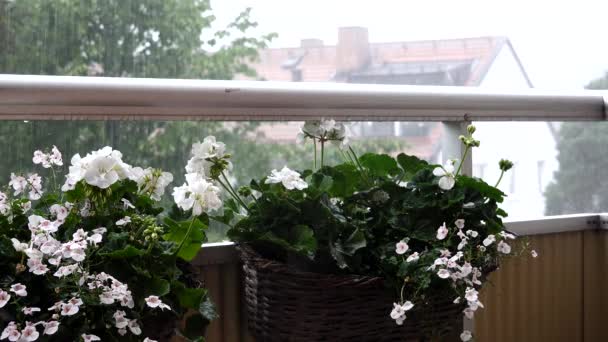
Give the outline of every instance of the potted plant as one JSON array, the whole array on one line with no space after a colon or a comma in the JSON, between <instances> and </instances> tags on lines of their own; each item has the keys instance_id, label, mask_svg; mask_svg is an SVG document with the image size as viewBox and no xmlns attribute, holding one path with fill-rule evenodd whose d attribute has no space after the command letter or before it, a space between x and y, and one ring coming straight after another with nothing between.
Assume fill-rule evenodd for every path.
<instances>
[{"instance_id":1,"label":"potted plant","mask_svg":"<svg viewBox=\"0 0 608 342\"><path fill-rule=\"evenodd\" d=\"M406 154L395 156L370 153L359 156L349 147L346 126L331 120L306 122L298 140L313 142L314 169L297 172L286 167L236 190L226 176L232 166L224 145L210 137L194 148L188 171L223 186L232 199L225 201L223 215L215 218L230 226L229 237L238 243L244 265L247 312L251 333L260 341L407 341L441 337L462 326L462 315L471 318L483 304L479 299L479 291L488 274L498 267L500 256L511 254L515 235L505 230L502 219L508 214L498 207L506 194L480 179L461 174L462 163L451 159L444 165L435 165ZM345 162L334 166L325 165L325 149L330 144L339 144ZM467 135L459 137L465 146L463 161L470 149L480 145L473 135L476 128L469 126ZM511 162L502 159L499 166L503 174L513 166ZM461 331L460 336L464 342L472 339L471 331Z\"/></svg>"},{"instance_id":2,"label":"potted plant","mask_svg":"<svg viewBox=\"0 0 608 342\"><path fill-rule=\"evenodd\" d=\"M12 174L9 185L0 195L0 341L169 341L178 336L183 340L202 341L205 327L215 314L205 290L188 263L197 254L204 239L205 216L202 210L189 219L184 212L177 211L162 221L158 218L162 211L158 204L173 176L158 169L133 167L124 162L120 152L106 147L82 157L78 154L73 157L63 187L57 184L57 175L63 167L61 152L54 146L49 152L36 151L32 160L50 174L46 182L37 174Z\"/></svg>"}]
</instances>

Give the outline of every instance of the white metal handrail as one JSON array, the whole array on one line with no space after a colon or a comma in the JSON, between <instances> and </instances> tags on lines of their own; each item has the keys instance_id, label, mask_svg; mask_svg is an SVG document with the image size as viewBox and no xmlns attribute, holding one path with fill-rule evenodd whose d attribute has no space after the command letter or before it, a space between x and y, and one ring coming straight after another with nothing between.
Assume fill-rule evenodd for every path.
<instances>
[{"instance_id":1,"label":"white metal handrail","mask_svg":"<svg viewBox=\"0 0 608 342\"><path fill-rule=\"evenodd\" d=\"M590 214L581 214L550 216L531 220L511 221L505 222L505 227L509 230L521 236L527 236L545 234L553 234L592 230L608 230L608 213L602 214ZM213 265L234 262L238 259L235 249L234 242L224 242L203 244L203 248L197 257L193 262L196 265Z\"/></svg>"},{"instance_id":2,"label":"white metal handrail","mask_svg":"<svg viewBox=\"0 0 608 342\"><path fill-rule=\"evenodd\" d=\"M498 92L469 87L446 87L311 83L253 82L81 77L6 75L0 75L0 119L58 120L69 119L102 120L265 120L278 121L330 117L342 120L389 121L480 121L507 120L530 121L573 121L606 120L608 93L599 91L581 91L576 93L548 92L532 89L514 92Z\"/></svg>"}]
</instances>

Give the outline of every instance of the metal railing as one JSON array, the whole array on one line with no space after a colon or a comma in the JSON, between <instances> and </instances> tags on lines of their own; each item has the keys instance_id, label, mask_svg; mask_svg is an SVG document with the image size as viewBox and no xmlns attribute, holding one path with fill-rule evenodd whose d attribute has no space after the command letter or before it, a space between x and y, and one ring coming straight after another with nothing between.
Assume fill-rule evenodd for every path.
<instances>
[{"instance_id":1,"label":"metal railing","mask_svg":"<svg viewBox=\"0 0 608 342\"><path fill-rule=\"evenodd\" d=\"M341 120L392 121L485 121L508 120L533 121L574 121L607 120L608 93L599 91L581 91L577 93L549 92L530 89L523 91L501 92L469 87L446 87L320 83L300 83L221 81L45 76L44 76L0 75L0 119L45 119L160 120L263 120L279 121L329 117Z\"/></svg>"}]
</instances>

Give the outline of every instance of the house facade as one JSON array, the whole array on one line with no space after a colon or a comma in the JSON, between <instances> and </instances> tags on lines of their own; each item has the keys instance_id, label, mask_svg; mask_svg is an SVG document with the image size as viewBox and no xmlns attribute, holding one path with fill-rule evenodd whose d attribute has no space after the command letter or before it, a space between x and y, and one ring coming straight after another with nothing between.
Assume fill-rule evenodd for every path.
<instances>
[{"instance_id":1,"label":"house facade","mask_svg":"<svg viewBox=\"0 0 608 342\"><path fill-rule=\"evenodd\" d=\"M460 39L377 43L369 42L368 30L363 27L344 27L338 29L338 40L336 45L325 45L320 39L303 39L299 47L265 49L260 52L260 60L251 66L257 71L259 79L271 81L363 83L368 84L393 84L429 86L466 86L507 90L530 88L532 84L510 41L505 37L492 36ZM493 184L499 176L498 162L501 157L515 161L515 166L499 186L509 195L503 207L517 219L535 218L544 214L544 191L557 167L555 134L556 126L550 123L538 122L515 123L511 122L487 122L475 124L479 127L476 135L482 142L481 147L475 150L473 162L473 174ZM361 122L352 125L353 135L361 137L389 136L405 140L409 146L407 152L434 162L451 157L442 155L442 142L443 125L431 122ZM279 141L296 135L299 123L287 123L260 128Z\"/></svg>"}]
</instances>

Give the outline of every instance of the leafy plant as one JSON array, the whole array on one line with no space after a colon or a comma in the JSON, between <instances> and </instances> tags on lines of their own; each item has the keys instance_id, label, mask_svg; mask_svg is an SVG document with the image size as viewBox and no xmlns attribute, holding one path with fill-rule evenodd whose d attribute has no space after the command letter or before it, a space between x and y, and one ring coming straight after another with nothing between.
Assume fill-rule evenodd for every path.
<instances>
[{"instance_id":1,"label":"leafy plant","mask_svg":"<svg viewBox=\"0 0 608 342\"><path fill-rule=\"evenodd\" d=\"M197 279L195 271L188 264L196 255L204 241L208 220L206 212L186 220L178 218L186 215L177 211L173 218L160 219L161 209L156 204L173 178L171 174L150 168L133 167L123 162L121 153L108 147L83 156L74 156L65 183L61 188L56 184L55 169L63 164L61 153L54 147L50 153L35 151L33 161L50 170L53 176L45 185L37 174L12 175L9 189L0 193L0 326L3 330L0 339L35 341L145 341L166 340L177 333L189 340L201 341L206 326L215 314L206 291ZM177 324L187 314L186 327L181 331Z\"/></svg>"},{"instance_id":2,"label":"leafy plant","mask_svg":"<svg viewBox=\"0 0 608 342\"><path fill-rule=\"evenodd\" d=\"M390 314L397 324L403 324L407 311L426 305L429 299L439 297L462 305L466 316L471 317L482 304L478 298L478 290L486 276L497 267L500 255L511 254L511 241L516 236L504 230L502 220L507 214L498 207L506 194L482 180L460 174L462 164L453 159L444 165L432 165L413 156L402 154L395 157L384 154L369 153L359 156L347 143L347 131L343 125L330 120L305 123L299 139L312 141L315 168L298 173L285 167L260 180L252 180L249 186L232 193L242 208L225 207L222 221L232 226L228 233L232 240L250 245L259 253L272 259L291 263L299 269L330 274L356 274L382 277L398 299ZM325 166L325 146L332 141L339 141L344 164ZM474 127L470 125L467 135L459 137L465 145L463 160L470 149L480 145L473 137ZM513 164L504 160L499 165L504 174ZM470 332L464 331L463 340L471 339Z\"/></svg>"}]
</instances>

